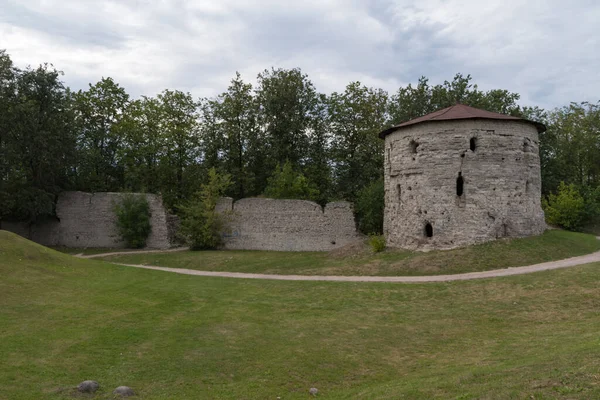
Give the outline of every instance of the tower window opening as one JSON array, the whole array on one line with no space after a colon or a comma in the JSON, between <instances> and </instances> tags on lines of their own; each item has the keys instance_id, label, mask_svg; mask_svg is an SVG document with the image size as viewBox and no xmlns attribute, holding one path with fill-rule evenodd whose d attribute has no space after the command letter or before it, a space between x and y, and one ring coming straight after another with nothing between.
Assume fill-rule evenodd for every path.
<instances>
[{"instance_id":1,"label":"tower window opening","mask_svg":"<svg viewBox=\"0 0 600 400\"><path fill-rule=\"evenodd\" d=\"M399 184L397 184L397 192L398 200L401 201L401 185Z\"/></svg>"},{"instance_id":2,"label":"tower window opening","mask_svg":"<svg viewBox=\"0 0 600 400\"><path fill-rule=\"evenodd\" d=\"M433 228L431 224L432 223L426 223L425 228L425 236L429 238L433 237Z\"/></svg>"},{"instance_id":3,"label":"tower window opening","mask_svg":"<svg viewBox=\"0 0 600 400\"><path fill-rule=\"evenodd\" d=\"M473 137L473 138L470 139L470 149L473 153L475 151L477 146L476 140L477 139Z\"/></svg>"},{"instance_id":4,"label":"tower window opening","mask_svg":"<svg viewBox=\"0 0 600 400\"><path fill-rule=\"evenodd\" d=\"M463 195L464 191L464 179L461 172L460 171L457 179L456 182L456 193L459 197Z\"/></svg>"},{"instance_id":5,"label":"tower window opening","mask_svg":"<svg viewBox=\"0 0 600 400\"><path fill-rule=\"evenodd\" d=\"M419 145L420 144L413 140L411 140L410 143L410 147L411 153L415 154L417 153L417 149Z\"/></svg>"}]
</instances>

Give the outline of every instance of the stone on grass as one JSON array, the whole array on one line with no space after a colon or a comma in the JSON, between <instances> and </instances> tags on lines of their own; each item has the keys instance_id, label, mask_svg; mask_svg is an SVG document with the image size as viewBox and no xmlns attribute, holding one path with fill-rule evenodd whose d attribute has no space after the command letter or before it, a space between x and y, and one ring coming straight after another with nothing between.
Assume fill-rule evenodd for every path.
<instances>
[{"instance_id":1,"label":"stone on grass","mask_svg":"<svg viewBox=\"0 0 600 400\"><path fill-rule=\"evenodd\" d=\"M118 386L113 392L113 394L120 395L124 397L133 396L136 394L134 392L130 387L126 386Z\"/></svg>"},{"instance_id":2,"label":"stone on grass","mask_svg":"<svg viewBox=\"0 0 600 400\"><path fill-rule=\"evenodd\" d=\"M93 393L97 391L99 387L99 385L96 381L90 380L86 380L82 382L77 386L78 391L84 393Z\"/></svg>"},{"instance_id":3,"label":"stone on grass","mask_svg":"<svg viewBox=\"0 0 600 400\"><path fill-rule=\"evenodd\" d=\"M314 396L316 396L318 393L318 389L316 388L311 388L309 391L310 394Z\"/></svg>"}]
</instances>

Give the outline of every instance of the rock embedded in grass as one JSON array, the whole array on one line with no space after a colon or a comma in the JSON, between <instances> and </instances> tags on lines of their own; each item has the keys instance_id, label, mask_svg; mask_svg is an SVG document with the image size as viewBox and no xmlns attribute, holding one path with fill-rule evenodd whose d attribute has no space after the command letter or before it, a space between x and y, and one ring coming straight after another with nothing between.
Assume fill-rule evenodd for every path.
<instances>
[{"instance_id":1,"label":"rock embedded in grass","mask_svg":"<svg viewBox=\"0 0 600 400\"><path fill-rule=\"evenodd\" d=\"M82 382L77 386L78 391L84 393L92 393L96 392L99 388L99 386L98 382L91 380L86 380Z\"/></svg>"},{"instance_id":2,"label":"rock embedded in grass","mask_svg":"<svg viewBox=\"0 0 600 400\"><path fill-rule=\"evenodd\" d=\"M309 391L309 392L312 396L316 396L318 393L318 389L316 388L311 388Z\"/></svg>"},{"instance_id":3,"label":"rock embedded in grass","mask_svg":"<svg viewBox=\"0 0 600 400\"><path fill-rule=\"evenodd\" d=\"M135 393L130 387L126 386L118 386L113 392L113 394L120 395L124 397L133 396L135 395Z\"/></svg>"}]
</instances>

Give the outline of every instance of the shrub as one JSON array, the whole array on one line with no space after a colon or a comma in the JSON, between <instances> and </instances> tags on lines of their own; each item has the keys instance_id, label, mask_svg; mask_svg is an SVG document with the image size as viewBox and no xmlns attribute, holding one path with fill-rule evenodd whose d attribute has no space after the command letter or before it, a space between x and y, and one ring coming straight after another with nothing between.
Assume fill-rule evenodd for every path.
<instances>
[{"instance_id":1,"label":"shrub","mask_svg":"<svg viewBox=\"0 0 600 400\"><path fill-rule=\"evenodd\" d=\"M546 215L546 219L549 224L556 225L568 230L576 230L582 226L585 215L585 201L576 186L572 184L568 185L561 181L557 194L550 194L547 199L543 200L542 204Z\"/></svg>"},{"instance_id":2,"label":"shrub","mask_svg":"<svg viewBox=\"0 0 600 400\"><path fill-rule=\"evenodd\" d=\"M147 239L151 231L151 225L150 220L151 214L148 202L144 195L125 194L120 202L113 207L117 218L116 224L119 235L125 242L127 247L132 248L140 248L145 247Z\"/></svg>"},{"instance_id":3,"label":"shrub","mask_svg":"<svg viewBox=\"0 0 600 400\"><path fill-rule=\"evenodd\" d=\"M596 224L600 222L600 186L595 188L590 187L586 187L582 189L582 195L584 199L585 208L584 215L584 224Z\"/></svg>"},{"instance_id":4,"label":"shrub","mask_svg":"<svg viewBox=\"0 0 600 400\"><path fill-rule=\"evenodd\" d=\"M384 236L380 235L370 234L369 237L368 242L370 246L374 253L376 253L380 252L384 250L386 246L386 241Z\"/></svg>"},{"instance_id":5,"label":"shrub","mask_svg":"<svg viewBox=\"0 0 600 400\"><path fill-rule=\"evenodd\" d=\"M290 162L287 161L282 167L278 164L272 176L268 179L268 183L263 195L267 197L278 199L300 199L316 201L319 197L319 190L301 173L294 171Z\"/></svg>"},{"instance_id":6,"label":"shrub","mask_svg":"<svg viewBox=\"0 0 600 400\"><path fill-rule=\"evenodd\" d=\"M231 180L230 175L226 174L222 175L217 173L215 169L211 167L208 183L202 185L201 189L194 197L194 198L180 208L182 214L181 227L181 232L183 236L192 250L209 249L214 249L222 245L222 234L226 227L226 215L219 213L215 210L218 200L222 196L224 192L231 184Z\"/></svg>"},{"instance_id":7,"label":"shrub","mask_svg":"<svg viewBox=\"0 0 600 400\"><path fill-rule=\"evenodd\" d=\"M383 234L384 204L384 184L383 179L379 179L364 187L359 191L355 203L355 210L358 222L359 229L362 233L369 234Z\"/></svg>"}]
</instances>

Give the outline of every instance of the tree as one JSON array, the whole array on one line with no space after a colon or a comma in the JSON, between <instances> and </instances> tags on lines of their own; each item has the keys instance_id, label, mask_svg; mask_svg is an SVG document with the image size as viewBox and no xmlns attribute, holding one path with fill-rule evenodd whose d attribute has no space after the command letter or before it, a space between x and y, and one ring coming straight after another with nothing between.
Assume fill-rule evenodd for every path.
<instances>
[{"instance_id":1,"label":"tree","mask_svg":"<svg viewBox=\"0 0 600 400\"><path fill-rule=\"evenodd\" d=\"M219 199L227 189L231 183L231 177L226 174L218 174L215 168L211 168L208 172L208 182L202 185L201 189L195 196L183 205L179 207L182 215L181 226L181 231L192 250L211 249L219 247L222 243L222 234L226 227L226 215L217 212L216 206Z\"/></svg>"},{"instance_id":2,"label":"tree","mask_svg":"<svg viewBox=\"0 0 600 400\"><path fill-rule=\"evenodd\" d=\"M265 148L268 158L262 176L257 176L257 188L264 188L268 172L272 170L278 162L280 166L289 160L294 168L302 168L305 164L309 148L308 130L311 126L318 97L316 90L307 75L303 74L300 69L273 69L263 71L258 77L258 84L256 95L260 110L259 117L260 129L264 132L266 143Z\"/></svg>"},{"instance_id":3,"label":"tree","mask_svg":"<svg viewBox=\"0 0 600 400\"><path fill-rule=\"evenodd\" d=\"M166 90L157 96L162 110L162 133L164 137L163 142L165 151L160 161L161 167L161 188L164 201L170 207L174 207L189 198L198 190L203 179L198 168L193 168L201 162L198 104L188 92Z\"/></svg>"},{"instance_id":4,"label":"tree","mask_svg":"<svg viewBox=\"0 0 600 400\"><path fill-rule=\"evenodd\" d=\"M207 152L212 155L207 157L207 161L214 160L208 165L221 168L233 177L232 184L227 193L235 198L242 198L248 195L258 194L254 187L255 176L261 174L264 155L264 150L257 123L257 104L252 92L252 85L244 83L240 74L236 72L236 76L231 82L228 90L220 95L214 100L205 100L204 115L203 137Z\"/></svg>"},{"instance_id":5,"label":"tree","mask_svg":"<svg viewBox=\"0 0 600 400\"><path fill-rule=\"evenodd\" d=\"M543 207L546 215L546 219L548 223L570 230L576 230L582 226L585 213L585 200L574 184L567 185L563 181L559 185L557 194L551 194L543 202Z\"/></svg>"},{"instance_id":6,"label":"tree","mask_svg":"<svg viewBox=\"0 0 600 400\"><path fill-rule=\"evenodd\" d=\"M77 189L93 192L100 191L119 191L124 188L124 167L118 158L119 150L124 143L118 127L129 101L129 94L111 78L104 78L94 85L90 85L87 91L76 92L75 99L76 125L79 131L78 142Z\"/></svg>"},{"instance_id":7,"label":"tree","mask_svg":"<svg viewBox=\"0 0 600 400\"><path fill-rule=\"evenodd\" d=\"M369 88L356 81L347 86L344 92L340 94L333 92L329 98L329 104L330 126L332 139L331 148L336 184L336 196L354 201L359 190L371 182L383 176L383 141L379 139L378 134L385 127L387 118L386 111L388 98L386 92L380 89Z\"/></svg>"},{"instance_id":8,"label":"tree","mask_svg":"<svg viewBox=\"0 0 600 400\"><path fill-rule=\"evenodd\" d=\"M578 186L595 188L600 186L600 104L582 103L572 103L568 106L556 109L548 114L547 132L540 136L540 152L542 168L544 194L556 191L561 181L574 184Z\"/></svg>"},{"instance_id":9,"label":"tree","mask_svg":"<svg viewBox=\"0 0 600 400\"><path fill-rule=\"evenodd\" d=\"M358 193L355 205L355 212L357 216L359 230L366 234L383 234L384 208L384 183L383 179L379 179L361 189Z\"/></svg>"},{"instance_id":10,"label":"tree","mask_svg":"<svg viewBox=\"0 0 600 400\"><path fill-rule=\"evenodd\" d=\"M35 69L29 68L23 71L13 70L14 81L8 85L5 77L3 103L4 110L1 146L3 162L2 188L3 200L2 217L8 216L34 223L41 215L53 215L56 195L63 189L68 186L75 148L75 135L73 128L72 100L70 93L59 79L61 73L48 64L44 64ZM5 58L4 65L9 65ZM7 202L6 193L10 196Z\"/></svg>"},{"instance_id":11,"label":"tree","mask_svg":"<svg viewBox=\"0 0 600 400\"><path fill-rule=\"evenodd\" d=\"M309 148L303 170L305 176L315 187L318 191L319 195L316 201L323 205L336 195L333 183L331 156L331 148L332 136L330 130L330 123L328 103L326 95L320 94L314 110L314 117L307 131Z\"/></svg>"},{"instance_id":12,"label":"tree","mask_svg":"<svg viewBox=\"0 0 600 400\"><path fill-rule=\"evenodd\" d=\"M8 189L8 181L10 177L11 166L10 161L12 157L11 151L8 140L8 135L11 128L11 117L16 99L16 76L17 72L8 54L4 50L0 50L0 229L2 219L9 214L15 208L14 198Z\"/></svg>"},{"instance_id":13,"label":"tree","mask_svg":"<svg viewBox=\"0 0 600 400\"><path fill-rule=\"evenodd\" d=\"M150 207L145 195L135 195L127 192L123 197L120 203L114 205L114 209L116 217L116 224L119 234L126 244L127 248L140 248L145 247L147 239L151 231L151 221L150 223L151 214Z\"/></svg>"},{"instance_id":14,"label":"tree","mask_svg":"<svg viewBox=\"0 0 600 400\"><path fill-rule=\"evenodd\" d=\"M264 194L267 197L278 199L291 199L318 200L319 196L318 189L301 173L294 171L291 163L287 160L283 167L277 166L273 174L269 179Z\"/></svg>"},{"instance_id":15,"label":"tree","mask_svg":"<svg viewBox=\"0 0 600 400\"><path fill-rule=\"evenodd\" d=\"M161 103L155 98L143 96L141 99L130 102L124 111L124 114L118 126L118 131L123 141L118 151L117 156L122 163L124 170L124 186L126 190L137 192L145 192L158 193L162 191L160 161L165 155L165 139L163 133L163 111Z\"/></svg>"},{"instance_id":16,"label":"tree","mask_svg":"<svg viewBox=\"0 0 600 400\"><path fill-rule=\"evenodd\" d=\"M521 110L517 103L520 97L517 93L512 93L505 90L496 89L485 92L480 91L477 85L471 83L472 79L470 75L464 76L460 73L455 75L452 82L446 81L440 85L430 86L427 77L421 77L415 88L410 84L406 87L401 87L391 99L389 110L392 124L398 124L459 103L495 112L521 116Z\"/></svg>"}]
</instances>

